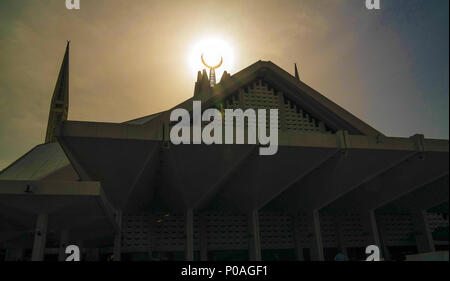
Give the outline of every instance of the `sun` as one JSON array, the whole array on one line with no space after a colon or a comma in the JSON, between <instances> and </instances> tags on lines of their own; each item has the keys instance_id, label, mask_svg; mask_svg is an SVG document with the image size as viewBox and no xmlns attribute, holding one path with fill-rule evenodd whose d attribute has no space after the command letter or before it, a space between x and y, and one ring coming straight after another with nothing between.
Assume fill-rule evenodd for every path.
<instances>
[{"instance_id":1,"label":"sun","mask_svg":"<svg viewBox=\"0 0 450 281\"><path fill-rule=\"evenodd\" d=\"M224 69L228 72L232 72L234 57L233 50L228 42L220 38L214 37L209 37L196 42L191 49L189 56L189 67L192 74L193 79L196 79L197 75L197 72L203 70L201 69L206 69L201 60L202 53L206 63L212 66L217 65L220 61L222 56L223 60L223 64L219 68L215 70L216 72L217 81L220 81L220 77L222 76ZM207 72L209 75L209 71L207 68Z\"/></svg>"}]
</instances>

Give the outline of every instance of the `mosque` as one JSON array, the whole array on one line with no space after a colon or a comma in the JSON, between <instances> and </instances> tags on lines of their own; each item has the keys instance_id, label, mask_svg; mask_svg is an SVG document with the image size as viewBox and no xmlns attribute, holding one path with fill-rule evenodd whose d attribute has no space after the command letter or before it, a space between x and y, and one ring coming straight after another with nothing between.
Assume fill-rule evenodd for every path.
<instances>
[{"instance_id":1,"label":"mosque","mask_svg":"<svg viewBox=\"0 0 450 281\"><path fill-rule=\"evenodd\" d=\"M294 76L269 61L259 61L232 75L225 72L217 83L213 67L198 73L192 97L168 110L121 123L86 122L68 120L69 106L69 46L68 42L51 102L45 142L39 144L0 172L0 260L64 260L67 245L77 245L81 251L81 260L176 260L251 261L290 260L332 260L339 253L351 260L364 260L366 246L378 246L383 260L401 260L410 254L448 251L449 173L449 140L429 139L418 133L408 138L385 136L302 81L295 65ZM223 113L224 109L278 109L278 148L276 154L263 156L258 151L264 144L172 144L169 133L175 124L170 118L171 111L178 108L192 113L193 101L200 101L202 109L215 109Z\"/></svg>"}]
</instances>

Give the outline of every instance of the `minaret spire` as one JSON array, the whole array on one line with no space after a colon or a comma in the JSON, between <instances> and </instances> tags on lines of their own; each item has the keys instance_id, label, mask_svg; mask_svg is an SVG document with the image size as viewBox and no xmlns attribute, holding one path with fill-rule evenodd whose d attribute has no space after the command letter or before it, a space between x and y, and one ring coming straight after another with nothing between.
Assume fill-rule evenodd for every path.
<instances>
[{"instance_id":1,"label":"minaret spire","mask_svg":"<svg viewBox=\"0 0 450 281\"><path fill-rule=\"evenodd\" d=\"M58 126L60 124L68 118L69 98L69 53L70 41L68 41L67 44L63 61L60 70L56 84L53 94L51 102L46 134L45 143L57 141L55 135L55 130Z\"/></svg>"},{"instance_id":2,"label":"minaret spire","mask_svg":"<svg viewBox=\"0 0 450 281\"><path fill-rule=\"evenodd\" d=\"M294 63L295 71L295 78L300 81L299 73L298 72L297 65L298 64Z\"/></svg>"}]
</instances>

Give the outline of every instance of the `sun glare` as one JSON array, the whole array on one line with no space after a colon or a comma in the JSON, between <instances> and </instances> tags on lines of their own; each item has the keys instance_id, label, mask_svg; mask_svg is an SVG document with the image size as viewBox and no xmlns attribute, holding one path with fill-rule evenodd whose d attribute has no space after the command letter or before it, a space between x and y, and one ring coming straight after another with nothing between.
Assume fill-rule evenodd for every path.
<instances>
[{"instance_id":1,"label":"sun glare","mask_svg":"<svg viewBox=\"0 0 450 281\"><path fill-rule=\"evenodd\" d=\"M217 81L219 82L224 70L228 72L232 72L233 62L234 58L233 51L229 43L219 38L209 38L198 41L192 48L189 57L189 66L193 76L196 80L198 70L206 69L209 75L209 69L202 63L201 59L202 53L206 63L211 66L217 65L220 61L222 56L223 60L223 64L219 68L215 70L216 72Z\"/></svg>"}]
</instances>

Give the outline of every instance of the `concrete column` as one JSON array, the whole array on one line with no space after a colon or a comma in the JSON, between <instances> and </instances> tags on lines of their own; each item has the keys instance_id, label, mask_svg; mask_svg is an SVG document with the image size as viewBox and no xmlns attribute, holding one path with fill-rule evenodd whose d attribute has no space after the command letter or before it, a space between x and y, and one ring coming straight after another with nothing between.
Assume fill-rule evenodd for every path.
<instances>
[{"instance_id":1,"label":"concrete column","mask_svg":"<svg viewBox=\"0 0 450 281\"><path fill-rule=\"evenodd\" d=\"M425 212L420 210L414 210L411 215L412 220L415 232L415 237L418 250L418 254L419 253L435 252L435 247L433 238L425 216Z\"/></svg>"},{"instance_id":2,"label":"concrete column","mask_svg":"<svg viewBox=\"0 0 450 281\"><path fill-rule=\"evenodd\" d=\"M154 243L155 239L154 234L155 236L155 217L153 213L149 213L148 226L148 252L149 260L152 261L153 259Z\"/></svg>"},{"instance_id":3,"label":"concrete column","mask_svg":"<svg viewBox=\"0 0 450 281\"><path fill-rule=\"evenodd\" d=\"M339 252L341 252L348 260L348 254L347 249L345 245L343 229L344 216L340 214L339 214L335 216L335 221L337 234L338 246Z\"/></svg>"},{"instance_id":4,"label":"concrete column","mask_svg":"<svg viewBox=\"0 0 450 281\"><path fill-rule=\"evenodd\" d=\"M303 246L301 243L300 227L299 222L299 216L297 215L295 215L291 217L292 219L292 230L296 252L296 257L298 261L304 261L305 259L303 253Z\"/></svg>"},{"instance_id":5,"label":"concrete column","mask_svg":"<svg viewBox=\"0 0 450 281\"><path fill-rule=\"evenodd\" d=\"M206 261L208 260L208 256L207 254L208 250L207 247L208 243L207 230L207 222L208 224L207 218L204 214L200 215L200 260L202 261Z\"/></svg>"},{"instance_id":6,"label":"concrete column","mask_svg":"<svg viewBox=\"0 0 450 281\"><path fill-rule=\"evenodd\" d=\"M377 220L374 211L374 219L377 223L379 232L379 237L381 245L380 249L381 251L381 258L387 261L391 259L389 251L387 244L387 239L386 241L387 236L386 232L386 228L383 222L377 222Z\"/></svg>"},{"instance_id":7,"label":"concrete column","mask_svg":"<svg viewBox=\"0 0 450 281\"><path fill-rule=\"evenodd\" d=\"M18 248L10 248L6 249L5 257L5 261L23 261L24 253L24 249Z\"/></svg>"},{"instance_id":8,"label":"concrete column","mask_svg":"<svg viewBox=\"0 0 450 281\"><path fill-rule=\"evenodd\" d=\"M69 231L66 229L65 229L61 231L60 238L59 250L58 257L58 261L65 261L66 257L65 249L69 244Z\"/></svg>"},{"instance_id":9,"label":"concrete column","mask_svg":"<svg viewBox=\"0 0 450 281\"><path fill-rule=\"evenodd\" d=\"M381 244L378 227L374 210L366 210L361 213L361 221L365 238L365 243L364 247L366 247L370 245L375 245L379 247L381 250Z\"/></svg>"},{"instance_id":10,"label":"concrete column","mask_svg":"<svg viewBox=\"0 0 450 281\"><path fill-rule=\"evenodd\" d=\"M309 219L308 218L309 223L307 224L311 227L312 233L312 241L311 256L311 260L322 261L324 261L324 254L322 238L321 233L320 219L320 215L318 210L314 210L311 214L308 215Z\"/></svg>"},{"instance_id":11,"label":"concrete column","mask_svg":"<svg viewBox=\"0 0 450 281\"><path fill-rule=\"evenodd\" d=\"M371 245L375 245L379 247L381 255L381 258L385 260L389 260L390 258L389 252L385 242L383 240L383 236L385 236L384 232L384 226L378 223L376 217L375 210L364 210L361 214L361 221L363 229L365 236L365 243L364 247Z\"/></svg>"},{"instance_id":12,"label":"concrete column","mask_svg":"<svg viewBox=\"0 0 450 281\"><path fill-rule=\"evenodd\" d=\"M48 215L46 214L38 214L36 222L36 226L34 236L34 242L32 252L32 256L31 260L34 261L43 261L44 259L44 253L46 241L47 228L48 224Z\"/></svg>"},{"instance_id":13,"label":"concrete column","mask_svg":"<svg viewBox=\"0 0 450 281\"><path fill-rule=\"evenodd\" d=\"M120 261L121 259L121 250L122 230L122 212L121 210L117 210L115 218L118 230L116 231L115 236L114 243L114 247L113 251L114 261Z\"/></svg>"},{"instance_id":14,"label":"concrete column","mask_svg":"<svg viewBox=\"0 0 450 281\"><path fill-rule=\"evenodd\" d=\"M185 227L186 233L186 240L185 259L187 261L193 261L194 259L194 216L193 209L188 209L186 213L186 223Z\"/></svg>"},{"instance_id":15,"label":"concrete column","mask_svg":"<svg viewBox=\"0 0 450 281\"><path fill-rule=\"evenodd\" d=\"M251 261L260 261L262 260L261 255L260 234L259 221L259 215L257 210L252 210L248 215L249 240L249 257Z\"/></svg>"}]
</instances>

